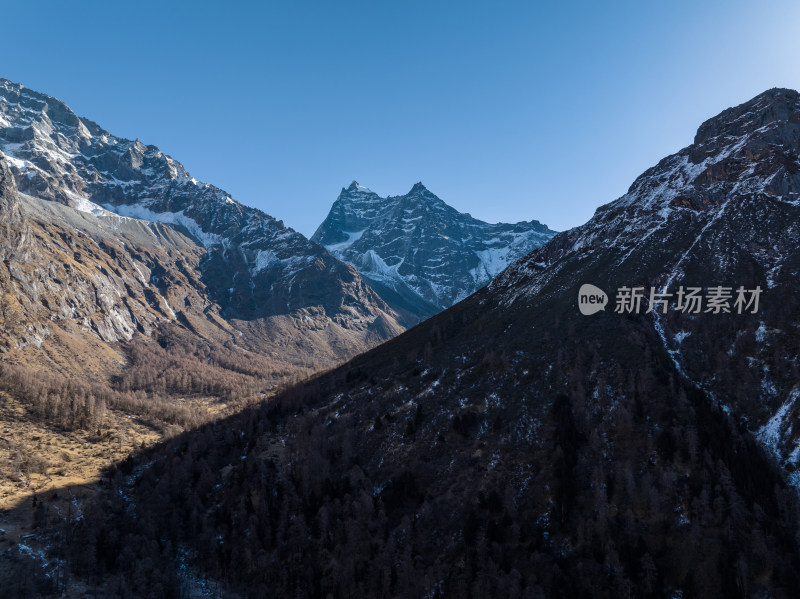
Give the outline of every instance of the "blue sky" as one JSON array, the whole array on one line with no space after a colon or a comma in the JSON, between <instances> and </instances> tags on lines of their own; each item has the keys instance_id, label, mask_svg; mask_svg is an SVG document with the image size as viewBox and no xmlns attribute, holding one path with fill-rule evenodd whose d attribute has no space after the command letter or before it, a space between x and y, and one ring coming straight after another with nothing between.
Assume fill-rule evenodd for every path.
<instances>
[{"instance_id":1,"label":"blue sky","mask_svg":"<svg viewBox=\"0 0 800 599\"><path fill-rule=\"evenodd\" d=\"M309 237L324 218L340 189L354 179L383 195L406 193L417 180L458 209L490 222L537 219L560 231L584 223L597 207L620 196L644 169L691 142L700 122L773 86L800 88L800 5L795 2L575 2L293 1L278 2L57 2L11 3L3 7L3 77L57 97L114 134L154 144L183 163L195 177L222 187L243 203L261 208Z\"/></svg>"}]
</instances>

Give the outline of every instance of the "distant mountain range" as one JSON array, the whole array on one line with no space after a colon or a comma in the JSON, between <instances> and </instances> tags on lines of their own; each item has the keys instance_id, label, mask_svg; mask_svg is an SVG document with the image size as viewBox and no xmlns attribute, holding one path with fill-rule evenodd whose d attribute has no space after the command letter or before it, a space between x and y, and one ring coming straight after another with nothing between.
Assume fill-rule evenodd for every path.
<instances>
[{"instance_id":1,"label":"distant mountain range","mask_svg":"<svg viewBox=\"0 0 800 599\"><path fill-rule=\"evenodd\" d=\"M554 233L538 222L491 225L455 211L418 183L407 196L383 198L355 184L343 191L311 241L269 215L239 203L221 188L195 180L180 163L153 146L114 136L93 122L78 116L60 100L0 78L0 151L11 175L6 187L10 196L18 192L25 220L44 230L64 228L57 244L48 244L41 235L29 238L26 286L12 278L7 289L14 302L32 306L30 321L14 326L33 327L24 337L35 338L38 350L58 327L108 343L131 340L137 332L149 335L161 325L178 326L215 343L227 338L257 352L274 352L296 364L324 366L364 350L456 302L488 283L502 268L548 239ZM78 256L73 243L114 247L112 254L89 252L82 260L84 272L76 279L51 279L55 264L68 262L58 251ZM55 296L46 304L30 289L34 278ZM5 334L6 347L30 346L27 341ZM75 296L83 288L105 291ZM71 296L69 310L62 304Z\"/></svg>"},{"instance_id":2,"label":"distant mountain range","mask_svg":"<svg viewBox=\"0 0 800 599\"><path fill-rule=\"evenodd\" d=\"M537 221L489 224L457 211L428 190L422 183L416 183L406 195L383 197L353 181L349 187L342 190L325 220L312 237L336 257L354 266L394 309L413 315L421 320L464 299L488 283L508 265L549 240L556 233Z\"/></svg>"}]
</instances>

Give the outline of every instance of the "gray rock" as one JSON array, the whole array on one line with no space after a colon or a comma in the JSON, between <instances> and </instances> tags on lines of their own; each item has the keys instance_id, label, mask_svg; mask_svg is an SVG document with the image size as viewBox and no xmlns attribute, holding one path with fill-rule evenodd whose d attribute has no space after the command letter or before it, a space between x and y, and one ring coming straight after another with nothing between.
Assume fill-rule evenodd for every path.
<instances>
[{"instance_id":1,"label":"gray rock","mask_svg":"<svg viewBox=\"0 0 800 599\"><path fill-rule=\"evenodd\" d=\"M347 189L342 189L328 216L311 239L324 245L332 254L356 267L390 305L414 314L418 321L458 302L482 287L508 265L549 240L556 233L537 221L489 224L457 211L433 194L421 183L415 184L407 195L383 198L354 181Z\"/></svg>"}]
</instances>

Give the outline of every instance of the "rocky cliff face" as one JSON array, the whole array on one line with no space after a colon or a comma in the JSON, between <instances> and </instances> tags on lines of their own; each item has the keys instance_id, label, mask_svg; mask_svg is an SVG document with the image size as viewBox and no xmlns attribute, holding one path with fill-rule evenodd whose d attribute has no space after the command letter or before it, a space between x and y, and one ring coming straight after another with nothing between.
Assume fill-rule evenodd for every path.
<instances>
[{"instance_id":1,"label":"rocky cliff face","mask_svg":"<svg viewBox=\"0 0 800 599\"><path fill-rule=\"evenodd\" d=\"M146 334L161 320L180 322L199 331L197 324L185 324L194 318L230 334L233 326L244 345L264 349L290 346L293 359L308 365L329 363L353 354L402 331L395 314L352 268L267 214L239 203L218 187L192 179L182 165L153 146L116 137L89 120L77 116L59 100L0 79L0 150L5 154L5 178L19 189L30 222L36 222L41 234L36 239L43 264L20 259L20 267L39 269L40 284L53 285L54 277L73 289L55 273L65 267L53 252L52 227L63 230L57 251L73 251L72 242L115 249L98 263L93 263L97 250L88 253L83 266L99 272L88 277L110 284L109 290L67 300L77 311L72 317L105 341L127 340L137 331ZM106 302L119 308L106 325L86 322L83 311ZM8 253L26 237L10 220L4 224L3 251ZM127 268L132 283L110 282L111 272ZM120 307L128 301L147 306L147 318ZM33 308L64 315L62 307L45 306L33 295L30 302ZM168 299L178 280L188 284L189 295ZM4 211L16 216L19 200L4 200ZM127 232L135 237L136 246L118 243ZM146 248L159 248L146 262L140 257ZM168 301L153 299L153 292Z\"/></svg>"},{"instance_id":2,"label":"rocky cliff face","mask_svg":"<svg viewBox=\"0 0 800 599\"><path fill-rule=\"evenodd\" d=\"M362 275L369 279L388 301L422 318L437 312L463 299L485 285L509 264L545 242L555 233L537 221L489 224L455 210L418 182L405 196L383 198L354 181L347 189L342 189L328 216L311 239L325 246L332 254L356 267Z\"/></svg>"},{"instance_id":3,"label":"rocky cliff face","mask_svg":"<svg viewBox=\"0 0 800 599\"><path fill-rule=\"evenodd\" d=\"M19 255L24 250L28 233L27 224L23 219L20 209L17 195L17 191L13 176L6 161L0 156L0 233L4 242L0 247L0 257L5 261Z\"/></svg>"},{"instance_id":4,"label":"rocky cliff face","mask_svg":"<svg viewBox=\"0 0 800 599\"><path fill-rule=\"evenodd\" d=\"M138 333L149 337L162 325L177 324L189 316L216 323L225 329L225 336L232 336L235 332L220 316L219 306L209 301L198 268L203 252L190 238L161 224L131 219L99 218L56 203L38 199L19 193L13 188L13 178L8 175L2 197L4 263L0 273L2 333L0 348L7 360L22 362L42 362L66 371L115 369L125 359L113 348L117 341L129 341ZM10 174L5 158L0 153L0 173Z\"/></svg>"}]
</instances>

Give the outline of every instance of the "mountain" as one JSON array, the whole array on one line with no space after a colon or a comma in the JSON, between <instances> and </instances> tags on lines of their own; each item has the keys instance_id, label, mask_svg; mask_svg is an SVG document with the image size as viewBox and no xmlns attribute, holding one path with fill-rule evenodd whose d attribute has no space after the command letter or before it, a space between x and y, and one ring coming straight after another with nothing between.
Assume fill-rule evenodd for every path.
<instances>
[{"instance_id":1,"label":"mountain","mask_svg":"<svg viewBox=\"0 0 800 599\"><path fill-rule=\"evenodd\" d=\"M587 224L556 236L550 244L500 275L492 288L509 305L529 297L545 298L567 291L577 297L579 285L591 282L614 294L621 287L643 286L645 296L653 289L671 294L671 308L664 315L661 303L653 313L640 315L653 328L676 368L750 428L785 467L796 485L800 484L800 474L794 475L800 455L799 405L794 405L800 392L797 333L800 311L796 282L800 268L800 97L795 90L772 89L737 107L731 108L700 125L692 145L666 158L640 176L621 199L600 208ZM680 286L703 288L703 294L720 285L731 296L726 313L695 313L675 309ZM755 315L750 308L739 314L735 304L738 288L761 291Z\"/></svg>"},{"instance_id":2,"label":"mountain","mask_svg":"<svg viewBox=\"0 0 800 599\"><path fill-rule=\"evenodd\" d=\"M586 225L562 233L521 259L472 296L344 365L303 382L252 409L154 447L121 465L104 497L70 533L83 550L71 563L76 576L102 570L105 588L128 587L134 595L210 584L233 596L536 597L792 597L800 581L799 504L791 465L797 384L798 159L800 155L800 97L792 90L771 90L702 124L693 144L643 173L623 197L600 208ZM587 317L579 311L580 288L591 283L610 295L606 307ZM735 290L725 310L718 287L763 290L759 306L735 309ZM679 288L699 287L704 304L699 312L679 310ZM640 309L616 309L618 296L641 286ZM154 564L143 577L132 564Z\"/></svg>"},{"instance_id":3,"label":"mountain","mask_svg":"<svg viewBox=\"0 0 800 599\"><path fill-rule=\"evenodd\" d=\"M349 357L402 331L398 317L362 279L355 270L273 217L235 201L225 191L192 178L181 164L151 145L116 137L89 120L77 116L59 100L0 79L0 150L12 176L4 193L19 197L12 211L14 218L24 218L33 234L24 236L26 256L8 259L3 290L6 303L25 311L24 319L10 313L1 337L7 349L33 345L51 354L51 361L69 362L70 355L82 362L81 351L64 352L61 340L68 336L109 355L118 352L108 345L152 334L160 325L175 326L218 347L228 341L245 350L274 356L298 367L322 367ZM9 231L1 246L14 245L16 233Z\"/></svg>"},{"instance_id":4,"label":"mountain","mask_svg":"<svg viewBox=\"0 0 800 599\"><path fill-rule=\"evenodd\" d=\"M342 190L327 217L312 237L335 256L356 267L390 305L423 319L452 305L478 290L511 263L547 241L555 233L537 221L489 224L457 211L417 182L405 196L383 198L354 181L348 188Z\"/></svg>"}]
</instances>

